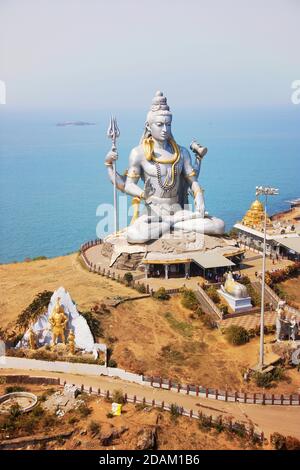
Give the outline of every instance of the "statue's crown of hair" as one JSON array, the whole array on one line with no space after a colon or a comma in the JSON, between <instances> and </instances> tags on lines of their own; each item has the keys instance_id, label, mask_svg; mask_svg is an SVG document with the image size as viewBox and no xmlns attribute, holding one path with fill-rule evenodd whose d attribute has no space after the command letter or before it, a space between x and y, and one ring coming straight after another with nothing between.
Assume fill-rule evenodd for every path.
<instances>
[{"instance_id":1,"label":"statue's crown of hair","mask_svg":"<svg viewBox=\"0 0 300 470\"><path fill-rule=\"evenodd\" d=\"M167 103L167 99L160 90L155 93L154 99L153 97L152 102L150 110L151 112L164 111L169 111L170 109Z\"/></svg>"}]
</instances>

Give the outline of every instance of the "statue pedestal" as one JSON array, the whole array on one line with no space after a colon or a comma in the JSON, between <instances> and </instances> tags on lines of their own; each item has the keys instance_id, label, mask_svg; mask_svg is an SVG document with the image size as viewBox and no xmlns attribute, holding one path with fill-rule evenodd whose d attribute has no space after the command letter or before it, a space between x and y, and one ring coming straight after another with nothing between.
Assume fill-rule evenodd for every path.
<instances>
[{"instance_id":1,"label":"statue pedestal","mask_svg":"<svg viewBox=\"0 0 300 470\"><path fill-rule=\"evenodd\" d=\"M236 313L247 311L251 309L252 309L251 298L251 297L240 298L236 298L220 289L218 291L219 295L223 297L229 305L235 314Z\"/></svg>"}]
</instances>

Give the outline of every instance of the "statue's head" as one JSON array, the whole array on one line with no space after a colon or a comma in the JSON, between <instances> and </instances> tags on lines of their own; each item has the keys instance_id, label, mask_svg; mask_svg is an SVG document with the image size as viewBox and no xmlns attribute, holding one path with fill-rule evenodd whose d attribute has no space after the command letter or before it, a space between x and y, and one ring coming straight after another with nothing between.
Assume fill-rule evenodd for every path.
<instances>
[{"instance_id":1,"label":"statue's head","mask_svg":"<svg viewBox=\"0 0 300 470\"><path fill-rule=\"evenodd\" d=\"M145 136L149 137L152 136L156 140L161 142L168 141L172 136L171 130L172 114L167 103L167 99L163 95L162 91L157 91L154 98L153 97L152 104L150 110L147 115Z\"/></svg>"}]
</instances>

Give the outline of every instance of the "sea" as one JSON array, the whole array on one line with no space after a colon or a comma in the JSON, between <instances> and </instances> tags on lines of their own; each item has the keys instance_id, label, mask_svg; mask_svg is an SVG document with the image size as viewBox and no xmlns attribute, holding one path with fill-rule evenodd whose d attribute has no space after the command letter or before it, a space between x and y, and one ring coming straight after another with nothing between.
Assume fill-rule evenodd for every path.
<instances>
[{"instance_id":1,"label":"sea","mask_svg":"<svg viewBox=\"0 0 300 470\"><path fill-rule=\"evenodd\" d=\"M118 172L126 171L130 150L138 144L143 131L146 109L96 110L59 109L43 110L15 110L1 104L0 109L0 263L9 263L40 256L53 257L77 251L83 242L96 238L96 228L100 218L96 212L99 205L113 203L113 188L108 178L103 159L112 145L106 134L111 111L116 114L121 135L117 142L119 157L117 164ZM288 201L300 196L300 105L291 105L286 107L262 109L173 109L173 135L179 144L188 147L193 139L208 147L208 152L203 161L199 181L205 192L205 204L209 213L225 220L227 231L237 221L241 219L255 198L255 186L260 185L270 185L279 189L279 195L270 197L268 210L269 214L289 208ZM96 124L80 126L57 126L58 122L71 121L92 122Z\"/></svg>"}]
</instances>

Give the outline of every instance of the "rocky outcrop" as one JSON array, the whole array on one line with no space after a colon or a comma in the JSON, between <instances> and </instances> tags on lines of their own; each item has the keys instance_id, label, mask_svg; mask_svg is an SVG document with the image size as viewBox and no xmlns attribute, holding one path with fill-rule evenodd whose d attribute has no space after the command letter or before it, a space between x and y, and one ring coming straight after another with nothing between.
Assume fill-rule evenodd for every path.
<instances>
[{"instance_id":1,"label":"rocky outcrop","mask_svg":"<svg viewBox=\"0 0 300 470\"><path fill-rule=\"evenodd\" d=\"M139 450L153 450L156 448L157 440L157 431L156 426L154 429L148 428L144 428L140 429L138 433L138 437L136 445L136 449Z\"/></svg>"},{"instance_id":2,"label":"rocky outcrop","mask_svg":"<svg viewBox=\"0 0 300 470\"><path fill-rule=\"evenodd\" d=\"M101 434L100 439L100 441L101 445L106 446L108 446L112 444L113 440L118 438L124 433L129 430L128 429L128 428L123 426L119 429L114 429L111 431L106 432L108 433Z\"/></svg>"}]
</instances>

